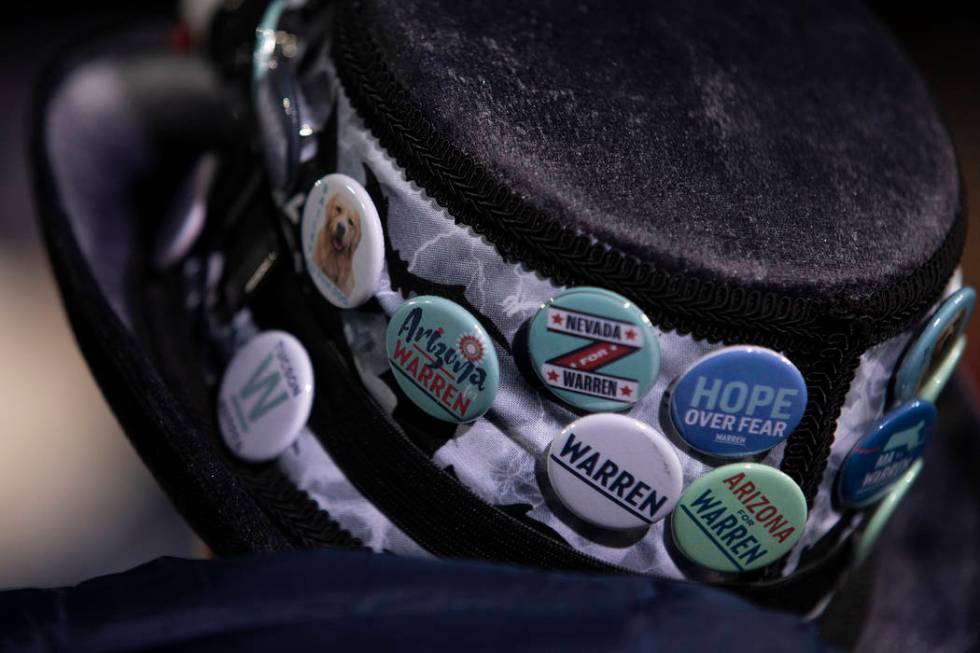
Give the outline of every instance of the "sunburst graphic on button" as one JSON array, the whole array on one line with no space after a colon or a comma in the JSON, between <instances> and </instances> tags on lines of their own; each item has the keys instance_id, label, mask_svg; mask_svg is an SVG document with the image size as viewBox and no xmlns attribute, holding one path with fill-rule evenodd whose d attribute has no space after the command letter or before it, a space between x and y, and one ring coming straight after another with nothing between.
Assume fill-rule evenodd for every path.
<instances>
[{"instance_id":1,"label":"sunburst graphic on button","mask_svg":"<svg viewBox=\"0 0 980 653\"><path fill-rule=\"evenodd\" d=\"M484 347L480 340L475 336L468 334L464 334L460 339L457 346L458 351L464 359L470 362L477 363L482 360L484 353Z\"/></svg>"}]
</instances>

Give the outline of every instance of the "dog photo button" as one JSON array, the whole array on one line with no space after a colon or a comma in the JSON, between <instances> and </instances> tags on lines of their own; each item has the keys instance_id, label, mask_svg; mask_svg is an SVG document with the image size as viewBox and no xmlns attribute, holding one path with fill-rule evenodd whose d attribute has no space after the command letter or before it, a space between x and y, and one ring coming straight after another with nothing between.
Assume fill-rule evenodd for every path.
<instances>
[{"instance_id":1,"label":"dog photo button","mask_svg":"<svg viewBox=\"0 0 980 653\"><path fill-rule=\"evenodd\" d=\"M652 427L624 415L605 413L586 416L566 426L553 441L548 449L547 472L549 481L556 495L569 510L582 519L602 528L617 530L645 528L666 516L678 500L682 487L682 470L677 456L667 439Z\"/></svg>"},{"instance_id":2,"label":"dog photo button","mask_svg":"<svg viewBox=\"0 0 980 653\"><path fill-rule=\"evenodd\" d=\"M686 489L671 517L671 526L674 540L679 550L688 558L699 565L721 572L741 573L763 567L774 562L789 552L802 535L808 513L803 493L790 477L775 468L753 463L737 463L723 466L699 478Z\"/></svg>"},{"instance_id":3,"label":"dog photo button","mask_svg":"<svg viewBox=\"0 0 980 653\"><path fill-rule=\"evenodd\" d=\"M901 405L886 415L873 427L872 431L858 442L845 459L840 469L838 481L838 497L843 505L854 508L867 506L883 497L889 490L920 457L932 433L938 413L931 402L920 400L914 400Z\"/></svg>"},{"instance_id":4,"label":"dog photo button","mask_svg":"<svg viewBox=\"0 0 980 653\"><path fill-rule=\"evenodd\" d=\"M229 449L241 459L252 462L261 462L275 459L294 442L308 419L312 405L313 393L313 370L307 351L294 336L281 331L269 331L256 336L235 354L223 375L218 396L218 416L220 432Z\"/></svg>"},{"instance_id":5,"label":"dog photo button","mask_svg":"<svg viewBox=\"0 0 980 653\"><path fill-rule=\"evenodd\" d=\"M317 181L307 197L302 216L302 242L307 271L322 295L333 304L342 308L352 308L365 303L375 292L383 269L384 253L384 239L381 222L376 209L368 193L356 180L341 174L330 174Z\"/></svg>"},{"instance_id":6,"label":"dog photo button","mask_svg":"<svg viewBox=\"0 0 980 653\"><path fill-rule=\"evenodd\" d=\"M647 394L656 380L660 366L660 348L657 335L645 314L626 298L603 289L584 287L570 289L553 298L539 310L530 323L528 343L529 353L536 374L549 390L568 404L590 412L621 411L629 408Z\"/></svg>"},{"instance_id":7,"label":"dog photo button","mask_svg":"<svg viewBox=\"0 0 980 653\"><path fill-rule=\"evenodd\" d=\"M490 408L499 387L499 365L494 347L486 331L476 318L456 303L436 296L421 296L405 302L391 317L387 332L387 350L389 365L401 389L414 404L433 417L449 422L462 423L475 420Z\"/></svg>"},{"instance_id":8,"label":"dog photo button","mask_svg":"<svg viewBox=\"0 0 980 653\"><path fill-rule=\"evenodd\" d=\"M765 451L785 440L801 421L807 401L807 389L801 373L788 359L769 349L749 346L735 346L721 349L703 357L681 375L669 390L671 422L679 435L695 450L720 458L736 458L754 455Z\"/></svg>"}]
</instances>

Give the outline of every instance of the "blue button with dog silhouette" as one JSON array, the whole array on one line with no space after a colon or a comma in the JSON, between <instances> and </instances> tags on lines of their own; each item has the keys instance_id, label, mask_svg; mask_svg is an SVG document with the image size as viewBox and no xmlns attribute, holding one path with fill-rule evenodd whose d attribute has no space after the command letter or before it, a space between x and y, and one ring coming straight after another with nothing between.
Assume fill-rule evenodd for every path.
<instances>
[{"instance_id":1,"label":"blue button with dog silhouette","mask_svg":"<svg viewBox=\"0 0 980 653\"><path fill-rule=\"evenodd\" d=\"M838 497L844 506L858 508L872 504L882 498L888 491L920 457L932 434L937 412L933 404L923 400L912 400L901 405L884 416L867 435L862 438L847 456L840 470L838 481Z\"/></svg>"}]
</instances>

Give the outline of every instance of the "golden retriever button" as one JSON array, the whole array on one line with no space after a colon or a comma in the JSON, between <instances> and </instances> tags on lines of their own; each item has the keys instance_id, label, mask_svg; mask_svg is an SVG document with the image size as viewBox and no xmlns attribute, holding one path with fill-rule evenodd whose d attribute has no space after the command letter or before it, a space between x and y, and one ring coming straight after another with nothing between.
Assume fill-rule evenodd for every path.
<instances>
[{"instance_id":1,"label":"golden retriever button","mask_svg":"<svg viewBox=\"0 0 980 653\"><path fill-rule=\"evenodd\" d=\"M223 375L219 391L218 406L219 429L226 445L238 457L251 462L260 462L275 459L295 441L309 417L313 396L313 370L307 351L293 335L282 331L267 331L253 338L235 354Z\"/></svg>"},{"instance_id":2,"label":"golden retriever button","mask_svg":"<svg viewBox=\"0 0 980 653\"><path fill-rule=\"evenodd\" d=\"M487 333L478 320L456 303L436 296L421 296L404 303L392 316L387 331L387 350L390 367L400 387L412 402L433 417L450 422L463 423L477 419L490 408L499 387L499 366L495 350Z\"/></svg>"},{"instance_id":3,"label":"golden retriever button","mask_svg":"<svg viewBox=\"0 0 980 653\"><path fill-rule=\"evenodd\" d=\"M356 307L367 301L375 292L383 266L384 246L382 227L377 211L368 193L357 181L343 174L330 174L318 180L309 194L303 211L302 226L303 248L307 271L322 295L333 304L342 308Z\"/></svg>"}]
</instances>

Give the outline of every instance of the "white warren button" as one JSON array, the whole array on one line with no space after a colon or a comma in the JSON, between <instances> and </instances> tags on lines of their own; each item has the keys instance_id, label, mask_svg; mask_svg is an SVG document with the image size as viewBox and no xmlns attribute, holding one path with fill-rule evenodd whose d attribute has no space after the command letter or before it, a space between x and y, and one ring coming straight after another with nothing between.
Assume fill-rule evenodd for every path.
<instances>
[{"instance_id":1,"label":"white warren button","mask_svg":"<svg viewBox=\"0 0 980 653\"><path fill-rule=\"evenodd\" d=\"M597 526L609 529L623 530L647 527L661 519L672 509L680 495L682 487L682 472L678 458L671 445L663 435L646 424L624 415L601 413L586 416L566 426L551 443L548 453L547 469L549 481L562 503L577 516Z\"/></svg>"}]
</instances>

